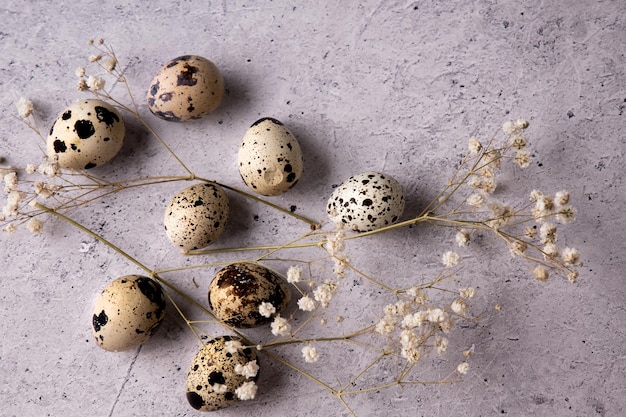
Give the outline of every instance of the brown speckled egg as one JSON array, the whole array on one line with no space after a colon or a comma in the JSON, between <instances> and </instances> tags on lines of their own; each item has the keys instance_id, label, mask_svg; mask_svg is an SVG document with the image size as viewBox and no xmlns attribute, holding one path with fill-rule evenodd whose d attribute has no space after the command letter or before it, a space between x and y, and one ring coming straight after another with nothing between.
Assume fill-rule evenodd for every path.
<instances>
[{"instance_id":1,"label":"brown speckled egg","mask_svg":"<svg viewBox=\"0 0 626 417\"><path fill-rule=\"evenodd\" d=\"M284 124L274 118L266 117L257 121L246 131L239 149L238 158L239 171L243 180L250 189L262 195L271 196L283 194L297 183L303 171L303 155L299 144L295 137Z\"/></svg>"},{"instance_id":2,"label":"brown speckled egg","mask_svg":"<svg viewBox=\"0 0 626 417\"><path fill-rule=\"evenodd\" d=\"M107 285L98 297L94 307L92 319L92 331L98 346L107 351L122 351L136 347L148 340L158 328L164 317L166 304L164 293L160 284L150 278L137 275L129 275L118 278Z\"/></svg>"},{"instance_id":3,"label":"brown speckled egg","mask_svg":"<svg viewBox=\"0 0 626 417\"><path fill-rule=\"evenodd\" d=\"M117 110L107 103L98 99L89 99L79 101L69 106L58 116L49 133L47 140L47 153L49 157L56 155L60 166L64 168L75 169L89 169L108 162L119 152L122 147L125 134L125 124Z\"/></svg>"},{"instance_id":4,"label":"brown speckled egg","mask_svg":"<svg viewBox=\"0 0 626 417\"><path fill-rule=\"evenodd\" d=\"M153 114L162 119L170 121L182 122L200 118L206 116L218 107L224 95L224 83L222 75L216 66L206 58L194 55L185 55L174 59L166 63L158 72L152 81L147 96L148 107Z\"/></svg>"},{"instance_id":5,"label":"brown speckled egg","mask_svg":"<svg viewBox=\"0 0 626 417\"><path fill-rule=\"evenodd\" d=\"M244 347L238 337L230 336L222 336L207 341L197 352L190 365L187 376L186 385L186 396L189 403L194 409L201 411L213 411L227 407L238 401L242 397L246 399L253 397L256 392L255 382L258 378L257 352L251 348ZM252 390L244 395L239 390L245 384L252 385Z\"/></svg>"},{"instance_id":6,"label":"brown speckled egg","mask_svg":"<svg viewBox=\"0 0 626 417\"><path fill-rule=\"evenodd\" d=\"M404 211L405 201L403 191L400 185L394 178L387 174L371 171L352 176L337 187L330 196L327 205L327 212L331 220L335 223L342 223L352 230L362 232L374 230L393 224L398 220Z\"/></svg>"},{"instance_id":7,"label":"brown speckled egg","mask_svg":"<svg viewBox=\"0 0 626 417\"><path fill-rule=\"evenodd\" d=\"M249 328L259 326L270 322L273 318L260 315L259 308L263 302L270 303L276 308L274 315L279 314L288 306L291 296L288 284L277 274L262 266L251 263L237 263L226 266L217 273L210 284L208 296L210 306L216 317L229 325L242 328Z\"/></svg>"},{"instance_id":8,"label":"brown speckled egg","mask_svg":"<svg viewBox=\"0 0 626 417\"><path fill-rule=\"evenodd\" d=\"M229 213L229 200L224 190L220 186L210 183L199 183L184 189L174 196L168 205L165 213L164 224L167 236L172 243L185 251L204 248L217 239L225 229Z\"/></svg>"}]
</instances>

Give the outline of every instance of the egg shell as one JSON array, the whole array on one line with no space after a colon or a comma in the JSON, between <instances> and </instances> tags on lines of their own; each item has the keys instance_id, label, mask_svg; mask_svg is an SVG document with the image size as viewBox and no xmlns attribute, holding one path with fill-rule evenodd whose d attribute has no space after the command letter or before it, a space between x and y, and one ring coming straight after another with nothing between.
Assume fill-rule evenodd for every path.
<instances>
[{"instance_id":1,"label":"egg shell","mask_svg":"<svg viewBox=\"0 0 626 417\"><path fill-rule=\"evenodd\" d=\"M208 297L210 306L217 318L229 325L241 328L252 328L271 322L273 317L265 317L260 314L259 307L264 302L271 303L276 310L275 315L285 310L291 300L291 293L288 285L280 276L263 266L251 263L235 263L225 267L216 274L209 287Z\"/></svg>"},{"instance_id":2,"label":"egg shell","mask_svg":"<svg viewBox=\"0 0 626 417\"><path fill-rule=\"evenodd\" d=\"M203 248L215 241L225 229L229 214L229 201L226 193L220 186L210 183L199 183L186 188L181 191L172 198L167 207L164 219L164 225L167 237L176 246L180 247L184 251Z\"/></svg>"},{"instance_id":3,"label":"egg shell","mask_svg":"<svg viewBox=\"0 0 626 417\"><path fill-rule=\"evenodd\" d=\"M107 351L121 351L133 348L147 341L156 331L164 318L166 305L164 293L159 283L150 278L137 275L127 275L110 282L99 295L94 306L92 321L92 331L98 346Z\"/></svg>"},{"instance_id":4,"label":"egg shell","mask_svg":"<svg viewBox=\"0 0 626 417\"><path fill-rule=\"evenodd\" d=\"M170 121L183 122L203 117L214 111L219 106L224 94L224 79L215 64L205 58L195 55L184 55L167 62L158 72L152 81L147 96L148 107L153 114L162 119Z\"/></svg>"},{"instance_id":5,"label":"egg shell","mask_svg":"<svg viewBox=\"0 0 626 417\"><path fill-rule=\"evenodd\" d=\"M115 157L122 147L125 134L125 123L117 110L107 103L98 99L86 99L74 103L65 109L57 118L51 128L47 140L47 153L48 157L58 156L58 162L61 167L71 169L89 169L103 164Z\"/></svg>"},{"instance_id":6,"label":"egg shell","mask_svg":"<svg viewBox=\"0 0 626 417\"><path fill-rule=\"evenodd\" d=\"M240 338L233 336L221 336L208 341L201 347L192 360L188 371L186 383L186 396L189 403L194 409L201 411L213 411L227 407L238 401L235 390L245 382L258 380L258 375L249 378L234 371L237 365L245 366L248 362L257 360L256 350L250 348L242 347L238 349L229 349L225 343L229 341L237 341L242 342ZM227 386L224 392L214 390L215 384Z\"/></svg>"},{"instance_id":7,"label":"egg shell","mask_svg":"<svg viewBox=\"0 0 626 417\"><path fill-rule=\"evenodd\" d=\"M303 157L300 145L295 137L284 124L274 118L266 117L255 122L245 133L238 154L238 163L240 175L247 186L252 190L262 195L269 196L276 196L284 193L294 186L300 178L303 170Z\"/></svg>"},{"instance_id":8,"label":"egg shell","mask_svg":"<svg viewBox=\"0 0 626 417\"><path fill-rule=\"evenodd\" d=\"M335 223L342 223L348 228L354 231L362 232L375 230L392 224L398 221L404 210L405 200L401 185L389 174L371 171L358 174L351 177L338 186L331 195L327 204L327 212L331 220Z\"/></svg>"}]
</instances>

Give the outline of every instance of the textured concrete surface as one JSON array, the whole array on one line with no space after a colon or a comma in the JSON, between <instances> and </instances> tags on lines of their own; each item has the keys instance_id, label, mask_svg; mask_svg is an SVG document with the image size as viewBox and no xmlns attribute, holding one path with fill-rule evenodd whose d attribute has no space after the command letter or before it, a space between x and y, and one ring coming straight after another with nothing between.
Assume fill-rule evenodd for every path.
<instances>
[{"instance_id":1,"label":"textured concrete surface","mask_svg":"<svg viewBox=\"0 0 626 417\"><path fill-rule=\"evenodd\" d=\"M228 94L220 109L208 118L185 125L153 120L153 125L199 174L239 186L235 153L246 127L260 116L273 116L288 124L301 143L305 156L305 175L296 188L273 201L309 217L323 219L325 202L334 185L356 172L374 169L388 172L402 183L409 197L408 211L414 211L445 184L472 134L488 138L506 119L524 117L532 122L528 134L534 157L531 167L508 175L505 190L521 198L535 187L550 192L568 189L578 210L577 222L565 229L561 238L582 251L584 264L577 285L554 278L545 285L528 278L527 266L487 242L464 253L464 277L480 290L471 311L483 317L476 325L458 329L454 341L456 351L476 345L469 372L459 384L398 387L349 399L357 415L448 416L626 416L626 372L624 243L626 191L624 180L626 81L626 4L622 1L328 1L324 2L252 1L85 1L81 2L5 0L0 7L0 154L13 166L40 161L39 139L14 116L16 101L23 96L33 99L44 132L62 108L86 94L75 91L75 68L87 64L89 38L103 38L114 48L126 70L133 94L141 101L153 75L163 62L183 54L198 54L213 60L224 73ZM184 376L197 345L182 321L171 312L154 340L137 350L112 355L97 348L90 334L90 312L98 290L115 277L138 272L136 267L90 237L56 219L48 219L43 234L34 237L22 227L13 236L0 235L0 416L66 416L197 415L184 399ZM72 216L155 268L187 264L164 239L161 227L163 206L178 186L165 186L117 194L72 212ZM267 361L256 400L214 415L302 416L347 415L340 403L323 389L281 365ZM398 231L355 247L351 255L353 263L390 281L402 274L432 272L441 251L450 246L450 236L425 228L423 232ZM236 196L233 203L237 213L223 247L282 241L298 236L303 226ZM114 178L180 172L175 162L137 123L131 123L123 155L110 167L96 173ZM382 305L375 292L356 286L346 289L340 314L368 325ZM211 270L173 274L171 278L202 301ZM330 359L337 353L347 368L354 358L329 349L312 369L332 382L346 373ZM457 363L453 356L429 362L431 376L442 378ZM503 305L502 313L493 314L495 304ZM125 97L119 84L113 92Z\"/></svg>"}]
</instances>

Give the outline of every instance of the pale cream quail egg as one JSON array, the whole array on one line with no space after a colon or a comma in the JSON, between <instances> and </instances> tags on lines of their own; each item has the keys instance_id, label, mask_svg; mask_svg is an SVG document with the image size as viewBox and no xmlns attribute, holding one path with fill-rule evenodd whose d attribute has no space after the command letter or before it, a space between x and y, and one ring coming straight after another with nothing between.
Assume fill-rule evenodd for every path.
<instances>
[{"instance_id":1,"label":"pale cream quail egg","mask_svg":"<svg viewBox=\"0 0 626 417\"><path fill-rule=\"evenodd\" d=\"M225 267L217 273L210 284L208 293L209 305L216 317L225 323L234 327L247 328L255 327L268 323L272 320L272 316L266 317L260 313L261 303L270 303L275 309L274 315L279 314L288 306L291 296L288 284L278 275L264 266L251 263L235 263Z\"/></svg>"},{"instance_id":2,"label":"pale cream quail egg","mask_svg":"<svg viewBox=\"0 0 626 417\"><path fill-rule=\"evenodd\" d=\"M164 218L164 225L167 237L174 245L179 247L184 251L203 248L215 241L225 229L229 214L229 200L223 188L216 184L210 183L199 183L183 189L172 198L167 207Z\"/></svg>"},{"instance_id":3,"label":"pale cream quail egg","mask_svg":"<svg viewBox=\"0 0 626 417\"><path fill-rule=\"evenodd\" d=\"M262 195L269 196L276 196L284 193L294 186L299 180L303 170L303 155L299 144L296 138L282 122L270 117L265 117L255 122L245 133L239 149L238 158L239 171L243 180L250 189Z\"/></svg>"},{"instance_id":4,"label":"pale cream quail egg","mask_svg":"<svg viewBox=\"0 0 626 417\"><path fill-rule=\"evenodd\" d=\"M195 55L184 55L167 62L157 73L151 83L147 96L148 107L153 114L162 119L170 121L182 122L197 119L205 116L212 112L219 106L224 94L224 79L215 64L205 58Z\"/></svg>"},{"instance_id":5,"label":"pale cream quail egg","mask_svg":"<svg viewBox=\"0 0 626 417\"><path fill-rule=\"evenodd\" d=\"M98 346L107 351L122 351L136 347L148 340L159 327L164 317L166 304L163 290L159 283L150 278L137 275L127 275L110 282L99 295L94 306L92 318L92 331Z\"/></svg>"},{"instance_id":6,"label":"pale cream quail egg","mask_svg":"<svg viewBox=\"0 0 626 417\"><path fill-rule=\"evenodd\" d=\"M206 341L193 358L188 371L186 383L186 396L189 403L194 409L201 411L213 411L227 407L242 399L249 399L256 394L255 382L258 378L258 369L256 350L243 345L240 338L233 336L222 336Z\"/></svg>"},{"instance_id":7,"label":"pale cream quail egg","mask_svg":"<svg viewBox=\"0 0 626 417\"><path fill-rule=\"evenodd\" d=\"M58 117L50 130L47 140L47 153L49 157L57 156L60 167L72 169L90 169L110 161L122 149L125 133L125 124L117 110L107 103L98 99L87 99L76 102L65 109Z\"/></svg>"},{"instance_id":8,"label":"pale cream quail egg","mask_svg":"<svg viewBox=\"0 0 626 417\"><path fill-rule=\"evenodd\" d=\"M327 212L331 220L335 223L341 223L351 230L361 232L375 230L393 224L398 221L404 210L405 202L404 194L401 185L390 175L383 173L371 171L352 176L337 187L330 196L327 205Z\"/></svg>"}]
</instances>

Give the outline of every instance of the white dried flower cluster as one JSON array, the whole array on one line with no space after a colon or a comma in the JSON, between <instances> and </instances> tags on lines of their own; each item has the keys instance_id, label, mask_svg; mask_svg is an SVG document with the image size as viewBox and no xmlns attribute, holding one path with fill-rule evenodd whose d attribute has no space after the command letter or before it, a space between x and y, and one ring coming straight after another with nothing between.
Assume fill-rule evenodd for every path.
<instances>
[{"instance_id":1,"label":"white dried flower cluster","mask_svg":"<svg viewBox=\"0 0 626 417\"><path fill-rule=\"evenodd\" d=\"M442 262L445 267L450 267L458 265L460 261L460 256L457 252L451 251L446 251L442 256Z\"/></svg>"},{"instance_id":2,"label":"white dried flower cluster","mask_svg":"<svg viewBox=\"0 0 626 417\"><path fill-rule=\"evenodd\" d=\"M502 166L502 159L511 159L521 167L525 168L529 166L531 161L531 154L525 149L527 142L522 133L529 125L526 120L521 119L507 122L503 125L503 131L510 137L503 148L496 148L492 140L485 146L475 137L470 138L469 143L469 156L474 157L470 161L468 166L472 167L467 180L467 185L475 191L465 201L467 205L474 209L481 208L487 204L487 196L493 194L497 188L497 170ZM515 155L510 155L506 152L512 149L515 151Z\"/></svg>"},{"instance_id":3,"label":"white dried flower cluster","mask_svg":"<svg viewBox=\"0 0 626 417\"><path fill-rule=\"evenodd\" d=\"M314 299L320 303L322 307L327 308L330 302L337 292L338 286L337 282L330 280L326 280L325 282L316 287L313 293Z\"/></svg>"},{"instance_id":4,"label":"white dried flower cluster","mask_svg":"<svg viewBox=\"0 0 626 417\"><path fill-rule=\"evenodd\" d=\"M27 224L27 227L30 232L36 234L36 233L40 233L43 229L43 222L40 220L35 218L31 218Z\"/></svg>"},{"instance_id":5,"label":"white dried flower cluster","mask_svg":"<svg viewBox=\"0 0 626 417\"><path fill-rule=\"evenodd\" d=\"M394 333L396 329L397 319L396 317L385 315L378 322L375 327L375 331L380 334L383 335Z\"/></svg>"},{"instance_id":6,"label":"white dried flower cluster","mask_svg":"<svg viewBox=\"0 0 626 417\"><path fill-rule=\"evenodd\" d=\"M437 336L436 338L435 336L434 346L437 351L439 355L443 355L447 350L447 349L449 342L447 338L439 336Z\"/></svg>"},{"instance_id":7,"label":"white dried flower cluster","mask_svg":"<svg viewBox=\"0 0 626 417\"><path fill-rule=\"evenodd\" d=\"M463 362L457 366L456 370L459 374L466 375L469 370L469 363L465 362Z\"/></svg>"},{"instance_id":8,"label":"white dried flower cluster","mask_svg":"<svg viewBox=\"0 0 626 417\"><path fill-rule=\"evenodd\" d=\"M503 159L511 159L523 168L530 164L531 155L526 149L527 141L523 134L529 124L525 119L505 123L502 128L507 137L503 145L496 144L495 138L483 144L476 138L470 138L468 156L461 164L469 169L460 182L469 187L470 193L463 201L479 219L463 220L463 229L458 230L455 236L456 243L460 248L469 245L471 233L467 230L483 230L487 226L506 242L513 257L521 257L540 266L532 271L533 276L540 281L546 281L551 270L555 269L568 278L571 282L575 282L578 276L576 268L582 265L579 253L574 250L565 252L556 244L558 234L556 224L569 224L576 218L576 209L570 205L570 193L563 190L549 196L538 190L533 190L530 194L531 205L509 205L496 201L492 195L497 186L496 175ZM445 253L443 260L445 266L453 266L455 260ZM532 221L536 224L528 226ZM518 233L518 228L524 232Z\"/></svg>"},{"instance_id":9,"label":"white dried flower cluster","mask_svg":"<svg viewBox=\"0 0 626 417\"><path fill-rule=\"evenodd\" d=\"M250 361L243 365L237 364L234 369L236 374L241 375L247 378L252 378L256 377L258 373L259 367L256 360L252 360L254 361Z\"/></svg>"},{"instance_id":10,"label":"white dried flower cluster","mask_svg":"<svg viewBox=\"0 0 626 417\"><path fill-rule=\"evenodd\" d=\"M469 206L473 208L479 208L484 207L486 203L486 199L483 195L478 193L474 193L468 197L466 201Z\"/></svg>"},{"instance_id":11,"label":"white dried flower cluster","mask_svg":"<svg viewBox=\"0 0 626 417\"><path fill-rule=\"evenodd\" d=\"M288 268L287 275L287 281L292 284L294 284L300 282L302 278L302 267L300 266L291 266Z\"/></svg>"},{"instance_id":12,"label":"white dried flower cluster","mask_svg":"<svg viewBox=\"0 0 626 417\"><path fill-rule=\"evenodd\" d=\"M503 205L499 203L495 202L491 202L487 204L487 206L491 213L491 217L487 219L486 224L490 227L496 230L499 229L508 223L515 217L516 213L512 207Z\"/></svg>"},{"instance_id":13,"label":"white dried flower cluster","mask_svg":"<svg viewBox=\"0 0 626 417\"><path fill-rule=\"evenodd\" d=\"M90 91L96 93L104 89L106 82L104 78L94 75L87 75L87 71L84 67L80 67L75 70L75 75L78 79L76 86L77 90L82 91ZM117 64L117 59L112 55L108 53L104 56L101 53L91 55L88 59L90 63L98 63L98 65L108 73L112 73L115 69Z\"/></svg>"},{"instance_id":14,"label":"white dried flower cluster","mask_svg":"<svg viewBox=\"0 0 626 417\"><path fill-rule=\"evenodd\" d=\"M61 172L60 166L58 160L58 155L55 155L51 157L45 157L43 162L38 166L38 172L46 177L53 178L60 174Z\"/></svg>"},{"instance_id":15,"label":"white dried flower cluster","mask_svg":"<svg viewBox=\"0 0 626 417\"><path fill-rule=\"evenodd\" d=\"M462 298L468 299L472 299L475 295L475 288L471 287L466 287L468 288L463 288L459 290L459 293Z\"/></svg>"},{"instance_id":16,"label":"white dried flower cluster","mask_svg":"<svg viewBox=\"0 0 626 417\"><path fill-rule=\"evenodd\" d=\"M541 266L537 266L533 271L533 275L536 279L540 281L545 282L548 280L549 274L548 270L545 267Z\"/></svg>"},{"instance_id":17,"label":"white dried flower cluster","mask_svg":"<svg viewBox=\"0 0 626 417\"><path fill-rule=\"evenodd\" d=\"M95 76L89 76L86 81L86 84L87 88L94 92L100 91L100 90L104 89L105 84L105 80L103 78Z\"/></svg>"},{"instance_id":18,"label":"white dried flower cluster","mask_svg":"<svg viewBox=\"0 0 626 417\"><path fill-rule=\"evenodd\" d=\"M428 294L421 288L416 286L417 287L412 287L407 290L406 294L412 297L414 302L417 304L421 305L425 305L429 300Z\"/></svg>"},{"instance_id":19,"label":"white dried flower cluster","mask_svg":"<svg viewBox=\"0 0 626 417\"><path fill-rule=\"evenodd\" d=\"M478 138L472 136L469 140L468 147L470 154L478 154L483 148L483 147Z\"/></svg>"},{"instance_id":20,"label":"white dried flower cluster","mask_svg":"<svg viewBox=\"0 0 626 417\"><path fill-rule=\"evenodd\" d=\"M233 354L244 347L240 340L229 340L225 342L225 348L227 352L228 353Z\"/></svg>"},{"instance_id":21,"label":"white dried flower cluster","mask_svg":"<svg viewBox=\"0 0 626 417\"><path fill-rule=\"evenodd\" d=\"M303 296L298 300L297 304L300 310L308 312L313 311L316 307L316 302L311 297L307 296Z\"/></svg>"},{"instance_id":22,"label":"white dried flower cluster","mask_svg":"<svg viewBox=\"0 0 626 417\"><path fill-rule=\"evenodd\" d=\"M327 240L326 249L331 256L334 262L333 271L334 275L340 278L345 278L345 267L348 262L348 259L345 253L345 231L343 227L343 223L338 223L336 226L336 231L328 235Z\"/></svg>"},{"instance_id":23,"label":"white dried flower cluster","mask_svg":"<svg viewBox=\"0 0 626 417\"><path fill-rule=\"evenodd\" d=\"M258 387L254 381L247 381L237 388L236 387L235 393L239 399L245 401L254 399L257 393Z\"/></svg>"},{"instance_id":24,"label":"white dried flower cluster","mask_svg":"<svg viewBox=\"0 0 626 417\"><path fill-rule=\"evenodd\" d=\"M267 302L262 302L259 306L259 314L264 317L268 318L272 316L275 312L276 314L276 309L271 303Z\"/></svg>"},{"instance_id":25,"label":"white dried flower cluster","mask_svg":"<svg viewBox=\"0 0 626 417\"><path fill-rule=\"evenodd\" d=\"M468 299L474 296L474 289L470 287L460 290L467 297L454 299L447 308L437 308L431 305L426 306L425 301L429 300L424 290L417 287L412 287L406 291L406 295L413 295L416 299L401 299L395 303L386 305L383 310L383 315L374 327L374 331L390 340L398 349L400 356L412 364L417 362L432 348L440 354L446 353L448 345L448 339L443 335L450 332L454 325L453 318L465 318L469 307Z\"/></svg>"},{"instance_id":26,"label":"white dried flower cluster","mask_svg":"<svg viewBox=\"0 0 626 417\"><path fill-rule=\"evenodd\" d=\"M565 269L569 282L577 281L578 273L576 267L582 266L579 250L572 248L565 248L561 250L557 245L558 237L558 226L549 220L554 219L559 224L568 224L575 220L576 211L570 204L570 194L566 191L560 191L551 197L538 190L533 190L530 194L530 199L534 204L531 213L539 228L538 234L534 228L527 228L524 235L531 240L537 240L537 245L541 245L541 250L544 260L553 262ZM533 270L533 276L540 281L546 281L549 276L549 271L544 265L540 265Z\"/></svg>"},{"instance_id":27,"label":"white dried flower cluster","mask_svg":"<svg viewBox=\"0 0 626 417\"><path fill-rule=\"evenodd\" d=\"M10 172L6 174L5 174L3 179L4 183L4 187L5 193L9 193L15 190L17 190L18 184L17 172Z\"/></svg>"},{"instance_id":28,"label":"white dried flower cluster","mask_svg":"<svg viewBox=\"0 0 626 417\"><path fill-rule=\"evenodd\" d=\"M384 307L384 311L385 315L396 316L402 316L409 313L411 308L409 303L403 300L401 300L393 304L389 304Z\"/></svg>"},{"instance_id":29,"label":"white dried flower cluster","mask_svg":"<svg viewBox=\"0 0 626 417\"><path fill-rule=\"evenodd\" d=\"M319 354L314 346L306 345L301 350L302 355L306 363L314 363L318 361L319 359Z\"/></svg>"},{"instance_id":30,"label":"white dried flower cluster","mask_svg":"<svg viewBox=\"0 0 626 417\"><path fill-rule=\"evenodd\" d=\"M32 101L24 97L21 97L16 104L19 116L25 119L29 117L33 112L34 110L34 106Z\"/></svg>"},{"instance_id":31,"label":"white dried flower cluster","mask_svg":"<svg viewBox=\"0 0 626 417\"><path fill-rule=\"evenodd\" d=\"M276 315L274 319L271 324L271 331L274 336L289 336L291 332L291 326L287 319L280 316L281 315Z\"/></svg>"},{"instance_id":32,"label":"white dried flower cluster","mask_svg":"<svg viewBox=\"0 0 626 417\"><path fill-rule=\"evenodd\" d=\"M228 390L228 386L225 384L223 384L215 383L210 386L215 393L222 394L226 393Z\"/></svg>"},{"instance_id":33,"label":"white dried flower cluster","mask_svg":"<svg viewBox=\"0 0 626 417\"><path fill-rule=\"evenodd\" d=\"M117 64L117 59L114 57L109 56L103 59L102 59L101 63L102 67L106 72L111 73L114 71Z\"/></svg>"},{"instance_id":34,"label":"white dried flower cluster","mask_svg":"<svg viewBox=\"0 0 626 417\"><path fill-rule=\"evenodd\" d=\"M6 200L0 212L0 222L13 222L5 225L3 230L10 234L14 233L18 224L26 223L27 229L33 233L41 233L43 226L43 222L33 217L33 211L27 208L28 204L33 205L37 199L47 199L53 196L61 189L59 185L46 181L21 180L22 175L33 175L37 173L50 178L56 177L60 172L57 158L49 158L45 157L42 163L38 166L34 164L27 164L24 169L18 169L10 166L0 167L0 183L3 187Z\"/></svg>"},{"instance_id":35,"label":"white dried flower cluster","mask_svg":"<svg viewBox=\"0 0 626 417\"><path fill-rule=\"evenodd\" d=\"M453 312L459 315L465 315L467 312L469 306L467 302L460 298L453 301L450 307Z\"/></svg>"},{"instance_id":36,"label":"white dried flower cluster","mask_svg":"<svg viewBox=\"0 0 626 417\"><path fill-rule=\"evenodd\" d=\"M421 342L419 337L414 331L410 330L402 330L400 334L401 356L406 359L409 363L414 364L418 362L421 358Z\"/></svg>"},{"instance_id":37,"label":"white dried flower cluster","mask_svg":"<svg viewBox=\"0 0 626 417\"><path fill-rule=\"evenodd\" d=\"M459 247L465 247L469 245L470 241L470 232L465 229L461 229L456 233L455 238L456 242Z\"/></svg>"}]
</instances>

